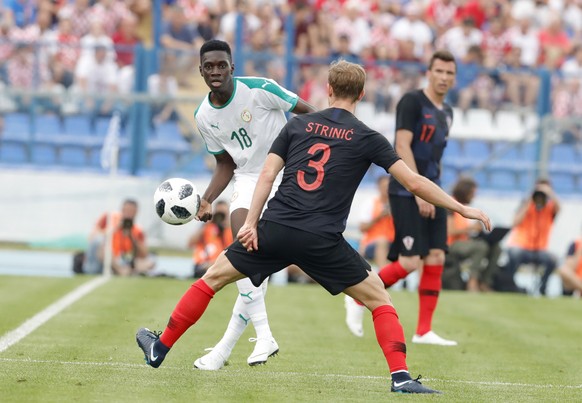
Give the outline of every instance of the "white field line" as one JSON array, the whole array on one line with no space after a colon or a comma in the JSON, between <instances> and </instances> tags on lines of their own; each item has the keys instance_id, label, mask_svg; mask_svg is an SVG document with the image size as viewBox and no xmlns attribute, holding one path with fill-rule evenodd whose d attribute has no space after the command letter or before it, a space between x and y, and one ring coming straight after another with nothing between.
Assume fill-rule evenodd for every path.
<instances>
[{"instance_id":1,"label":"white field line","mask_svg":"<svg viewBox=\"0 0 582 403\"><path fill-rule=\"evenodd\" d=\"M0 339L0 353L4 351L21 340L63 310L108 281L109 277L102 276L83 284L43 310L31 318L27 320L17 328L4 334Z\"/></svg>"},{"instance_id":2,"label":"white field line","mask_svg":"<svg viewBox=\"0 0 582 403\"><path fill-rule=\"evenodd\" d=\"M10 358L0 358L0 362L24 363L72 366L105 367L130 368L140 369L141 368L147 368L147 364L141 364L117 362L94 362L72 361L44 360L39 360L27 358L18 359ZM523 383L486 381L458 380L452 380L433 378L423 378L423 381L451 384L464 384L484 386L521 387L544 389L582 389L582 385L533 384ZM265 375L281 377L298 376L306 376L318 378L332 378L358 380L388 380L387 376L348 375L344 374L328 374L316 373L294 372L272 371L266 371L260 370L261 374ZM216 375L237 377L242 375L248 376L249 371L244 369L227 369L216 373ZM162 366L161 370L184 370L184 367L168 366ZM192 368L193 372L201 372Z\"/></svg>"}]
</instances>

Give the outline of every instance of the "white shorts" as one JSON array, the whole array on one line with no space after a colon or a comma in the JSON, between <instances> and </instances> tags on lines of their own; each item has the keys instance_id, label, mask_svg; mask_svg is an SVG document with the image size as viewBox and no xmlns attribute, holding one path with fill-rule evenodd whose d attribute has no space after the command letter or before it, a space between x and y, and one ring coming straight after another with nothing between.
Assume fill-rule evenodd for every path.
<instances>
[{"instance_id":1,"label":"white shorts","mask_svg":"<svg viewBox=\"0 0 582 403\"><path fill-rule=\"evenodd\" d=\"M230 203L230 211L231 213L237 209L243 208L248 210L250 208L254 191L258 181L258 177L240 174L235 174L233 186L233 191ZM271 192L268 199L272 198L277 190L282 178L282 173L279 173L273 184ZM263 210L263 212L267 205L266 202Z\"/></svg>"}]
</instances>

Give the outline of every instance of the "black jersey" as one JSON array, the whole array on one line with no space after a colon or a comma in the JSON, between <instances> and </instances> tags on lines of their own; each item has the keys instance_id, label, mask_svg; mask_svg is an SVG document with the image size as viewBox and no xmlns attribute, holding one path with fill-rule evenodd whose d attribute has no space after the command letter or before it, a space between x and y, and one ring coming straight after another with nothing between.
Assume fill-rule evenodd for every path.
<instances>
[{"instance_id":1,"label":"black jersey","mask_svg":"<svg viewBox=\"0 0 582 403\"><path fill-rule=\"evenodd\" d=\"M403 129L411 131L413 135L411 146L418 172L440 186L440 178L441 160L447 141L450 128L452 124L453 114L452 109L448 104L444 104L442 110L435 106L421 90L415 90L405 94L397 105L396 116L396 131ZM395 195L408 196L413 197L398 181L394 180L390 182L389 193ZM395 142L399 141L396 137Z\"/></svg>"},{"instance_id":2,"label":"black jersey","mask_svg":"<svg viewBox=\"0 0 582 403\"><path fill-rule=\"evenodd\" d=\"M269 152L280 156L286 162L282 181L274 197L269 201L267 210L263 213L263 219L318 234L336 237L344 231L353 198L358 186L370 165L374 163L388 170L399 158L392 146L381 134L369 128L352 114L344 109L330 108L323 111L296 116L289 121L275 140Z\"/></svg>"}]
</instances>

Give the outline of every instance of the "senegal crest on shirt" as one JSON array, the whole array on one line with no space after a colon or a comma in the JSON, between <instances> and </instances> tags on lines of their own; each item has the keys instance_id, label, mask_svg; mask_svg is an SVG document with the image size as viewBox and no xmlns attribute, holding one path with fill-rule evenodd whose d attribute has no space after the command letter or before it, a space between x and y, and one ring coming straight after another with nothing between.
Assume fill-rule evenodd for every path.
<instances>
[{"instance_id":1,"label":"senegal crest on shirt","mask_svg":"<svg viewBox=\"0 0 582 403\"><path fill-rule=\"evenodd\" d=\"M252 116L249 110L246 109L245 108L241 114L241 117L243 121L247 123L251 121L252 120Z\"/></svg>"}]
</instances>

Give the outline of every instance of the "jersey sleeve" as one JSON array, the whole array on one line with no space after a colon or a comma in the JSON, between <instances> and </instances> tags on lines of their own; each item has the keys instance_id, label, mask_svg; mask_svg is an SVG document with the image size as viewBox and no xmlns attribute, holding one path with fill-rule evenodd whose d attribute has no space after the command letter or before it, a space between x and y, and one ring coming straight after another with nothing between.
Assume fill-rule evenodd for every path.
<instances>
[{"instance_id":1,"label":"jersey sleeve","mask_svg":"<svg viewBox=\"0 0 582 403\"><path fill-rule=\"evenodd\" d=\"M389 141L379 133L375 132L370 137L370 141L368 141L367 146L368 154L371 161L375 164L383 168L388 172L389 168L397 161L400 159Z\"/></svg>"},{"instance_id":2,"label":"jersey sleeve","mask_svg":"<svg viewBox=\"0 0 582 403\"><path fill-rule=\"evenodd\" d=\"M269 153L273 153L281 157L285 162L287 159L287 155L289 147L290 141L290 137L288 127L287 129L288 124L283 127L283 128L277 137L272 144Z\"/></svg>"},{"instance_id":3,"label":"jersey sleeve","mask_svg":"<svg viewBox=\"0 0 582 403\"><path fill-rule=\"evenodd\" d=\"M258 103L267 109L271 109L282 110L286 112L293 110L298 102L299 97L294 93L284 88L274 81L275 80L265 78L260 91L258 91L257 99Z\"/></svg>"},{"instance_id":4,"label":"jersey sleeve","mask_svg":"<svg viewBox=\"0 0 582 403\"><path fill-rule=\"evenodd\" d=\"M195 115L195 119L199 132L203 139L205 143L207 151L212 154L220 154L224 152L224 149L220 143L208 130L204 124L204 122Z\"/></svg>"},{"instance_id":5,"label":"jersey sleeve","mask_svg":"<svg viewBox=\"0 0 582 403\"><path fill-rule=\"evenodd\" d=\"M408 130L414 133L417 124L420 119L421 111L421 107L418 102L418 99L411 93L407 93L402 98L397 105L396 112L396 130L405 129L403 130Z\"/></svg>"}]
</instances>

